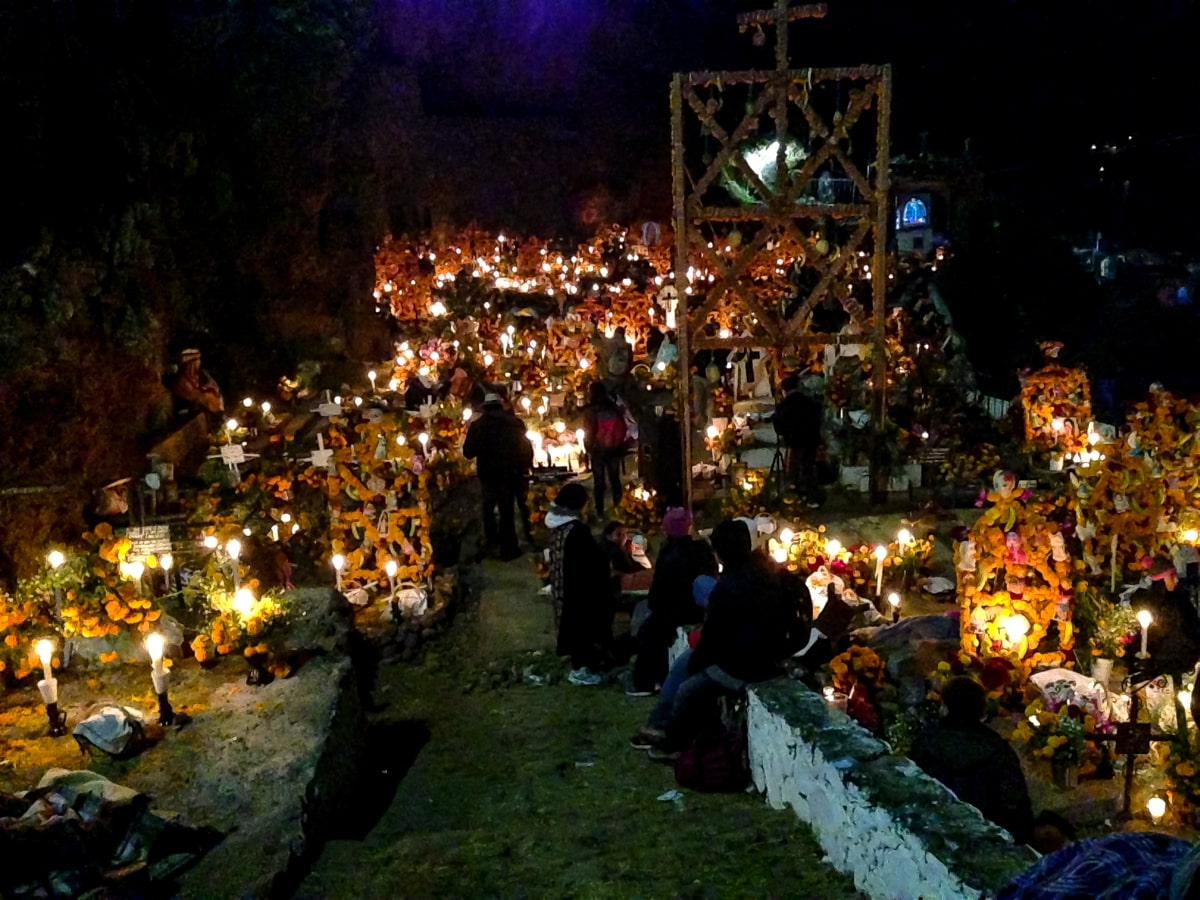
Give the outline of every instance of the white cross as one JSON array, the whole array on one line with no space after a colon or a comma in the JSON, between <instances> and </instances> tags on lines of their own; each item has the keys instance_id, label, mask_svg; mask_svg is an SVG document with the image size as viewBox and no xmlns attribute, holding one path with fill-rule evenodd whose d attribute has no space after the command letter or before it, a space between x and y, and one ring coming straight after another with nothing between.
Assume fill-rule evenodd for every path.
<instances>
[{"instance_id":1,"label":"white cross","mask_svg":"<svg viewBox=\"0 0 1200 900\"><path fill-rule=\"evenodd\" d=\"M312 411L323 417L328 418L339 416L343 413L341 405L332 401L331 395L331 391L326 390L324 401L320 403Z\"/></svg>"},{"instance_id":2,"label":"white cross","mask_svg":"<svg viewBox=\"0 0 1200 900\"><path fill-rule=\"evenodd\" d=\"M331 474L336 474L336 468L333 462L334 450L325 448L323 441L323 435L318 432L318 449L313 451L310 456L305 458L314 468L324 468Z\"/></svg>"},{"instance_id":3,"label":"white cross","mask_svg":"<svg viewBox=\"0 0 1200 900\"><path fill-rule=\"evenodd\" d=\"M249 459L258 458L260 454L246 453L243 445L234 443L229 438L227 444L221 446L218 454L208 456L209 459L221 459L234 474L235 482L240 482L240 471L238 467Z\"/></svg>"}]
</instances>

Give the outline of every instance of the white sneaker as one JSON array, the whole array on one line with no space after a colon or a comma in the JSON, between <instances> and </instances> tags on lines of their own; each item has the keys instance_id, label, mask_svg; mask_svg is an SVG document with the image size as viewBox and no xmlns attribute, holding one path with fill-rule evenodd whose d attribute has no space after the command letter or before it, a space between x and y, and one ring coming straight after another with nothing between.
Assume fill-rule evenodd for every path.
<instances>
[{"instance_id":1,"label":"white sneaker","mask_svg":"<svg viewBox=\"0 0 1200 900\"><path fill-rule=\"evenodd\" d=\"M594 686L599 685L604 682L602 676L592 672L585 666L570 672L567 680L572 684L582 686Z\"/></svg>"}]
</instances>

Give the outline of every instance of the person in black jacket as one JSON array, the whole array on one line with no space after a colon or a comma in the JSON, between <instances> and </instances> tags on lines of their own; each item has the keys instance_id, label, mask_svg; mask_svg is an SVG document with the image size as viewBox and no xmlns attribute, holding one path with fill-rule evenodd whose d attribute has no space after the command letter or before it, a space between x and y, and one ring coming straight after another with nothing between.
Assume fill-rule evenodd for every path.
<instances>
[{"instance_id":1,"label":"person in black jacket","mask_svg":"<svg viewBox=\"0 0 1200 900\"><path fill-rule=\"evenodd\" d=\"M941 720L928 726L917 735L910 757L921 768L956 794L961 800L975 806L986 818L1009 831L1018 843L1028 842L1031 837L1033 818L1029 794L1017 755L1008 742L985 724L986 694L981 685L965 676L949 680L941 695L946 712Z\"/></svg>"},{"instance_id":2,"label":"person in black jacket","mask_svg":"<svg viewBox=\"0 0 1200 900\"><path fill-rule=\"evenodd\" d=\"M704 615L693 599L693 582L701 575L717 576L716 557L706 542L694 539L691 534L692 517L684 508L671 508L663 518L663 528L668 539L659 554L648 597L649 615L636 634L637 655L632 676L632 687L626 692L631 696L651 696L665 679L668 669L668 651L679 627L700 622Z\"/></svg>"},{"instance_id":3,"label":"person in black jacket","mask_svg":"<svg viewBox=\"0 0 1200 900\"><path fill-rule=\"evenodd\" d=\"M485 395L482 415L469 425L463 448L464 457L476 460L476 467L482 490L482 514L485 537L489 547L495 547L498 541L501 558L506 562L518 558L521 554L517 539L514 521L515 492L524 479L532 458L532 449L521 420L503 409L501 398L494 393Z\"/></svg>"},{"instance_id":4,"label":"person in black jacket","mask_svg":"<svg viewBox=\"0 0 1200 900\"><path fill-rule=\"evenodd\" d=\"M558 627L557 655L570 657L571 671L567 680L572 684L583 686L599 685L604 679L598 672L611 648L614 609L609 588L610 564L604 549L595 541L588 526L582 521L588 494L581 484L573 481L560 490L546 516L546 525L551 531L549 550L550 577L555 620Z\"/></svg>"},{"instance_id":5,"label":"person in black jacket","mask_svg":"<svg viewBox=\"0 0 1200 900\"><path fill-rule=\"evenodd\" d=\"M793 375L784 380L782 387L785 395L775 411L773 422L776 433L780 441L788 450L788 476L794 489L801 493L815 494L818 489L816 474L816 459L821 439L822 406L818 401L804 392L799 379Z\"/></svg>"},{"instance_id":6,"label":"person in black jacket","mask_svg":"<svg viewBox=\"0 0 1200 900\"><path fill-rule=\"evenodd\" d=\"M769 679L782 673L782 662L793 652L802 631L807 633L795 598L789 597L775 568L760 555L752 554L750 533L742 521L726 520L713 529L712 546L724 569L708 600L708 613L699 640L688 662L688 677L670 698L660 699L647 724L634 739L647 738L652 757L671 760L700 731L720 694L740 692L747 684Z\"/></svg>"}]
</instances>

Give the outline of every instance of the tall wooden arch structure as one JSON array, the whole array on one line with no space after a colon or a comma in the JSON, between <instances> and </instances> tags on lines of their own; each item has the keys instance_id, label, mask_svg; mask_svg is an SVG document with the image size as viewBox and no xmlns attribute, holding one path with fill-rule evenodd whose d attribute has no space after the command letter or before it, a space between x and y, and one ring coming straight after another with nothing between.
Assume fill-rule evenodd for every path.
<instances>
[{"instance_id":1,"label":"tall wooden arch structure","mask_svg":"<svg viewBox=\"0 0 1200 900\"><path fill-rule=\"evenodd\" d=\"M764 25L776 26L775 69L675 74L671 90L673 197L681 415L684 436L685 498L690 507L692 496L691 355L704 348L770 347L779 358L784 349L831 343L870 343L874 376L886 372L885 332L889 198L891 66L794 69L789 61L788 26L791 21L825 16L825 3L792 7L789 0L778 0L773 8L738 16L741 31L755 30L755 43L765 42ZM813 330L813 314L819 304L842 309L856 334L850 338ZM872 419L877 440L884 422L886 377L874 377ZM704 259L699 279L690 262Z\"/></svg>"}]
</instances>

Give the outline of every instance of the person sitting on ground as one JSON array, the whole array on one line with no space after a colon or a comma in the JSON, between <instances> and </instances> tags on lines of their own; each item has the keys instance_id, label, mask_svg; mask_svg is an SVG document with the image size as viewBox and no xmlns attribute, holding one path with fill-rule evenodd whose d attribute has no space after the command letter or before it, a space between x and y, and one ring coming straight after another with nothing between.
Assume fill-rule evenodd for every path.
<instances>
[{"instance_id":1,"label":"person sitting on ground","mask_svg":"<svg viewBox=\"0 0 1200 900\"><path fill-rule=\"evenodd\" d=\"M916 737L910 757L923 770L951 790L962 800L973 805L988 819L1008 831L1018 843L1027 843L1031 837L1033 818L1029 795L1017 755L1008 742L984 723L986 716L986 694L982 686L969 678L960 676L949 680L942 693L943 718L925 727Z\"/></svg>"},{"instance_id":2,"label":"person sitting on ground","mask_svg":"<svg viewBox=\"0 0 1200 900\"><path fill-rule=\"evenodd\" d=\"M587 686L600 684L604 680L598 672L612 641L613 606L610 591L610 565L604 550L598 545L582 518L588 499L587 492L581 484L572 481L560 490L546 517L546 525L551 531L549 550L550 576L555 619L558 629L557 654L570 657L572 670L567 679L573 684Z\"/></svg>"},{"instance_id":3,"label":"person sitting on ground","mask_svg":"<svg viewBox=\"0 0 1200 900\"><path fill-rule=\"evenodd\" d=\"M713 529L712 546L723 571L708 600L708 612L699 640L688 661L688 677L669 699L661 697L647 724L635 735L632 746L651 750L653 759L677 759L680 750L699 733L720 694L739 692L748 684L780 675L783 662L793 650L801 625L796 605L782 588L777 570L752 552L749 531L741 521L726 520Z\"/></svg>"},{"instance_id":4,"label":"person sitting on ground","mask_svg":"<svg viewBox=\"0 0 1200 900\"><path fill-rule=\"evenodd\" d=\"M604 496L607 484L610 488L613 507L619 506L622 492L621 475L621 462L627 450L627 428L622 410L611 397L603 383L596 381L591 384L589 402L584 408L585 443L592 470L596 512L598 516L604 516Z\"/></svg>"},{"instance_id":5,"label":"person sitting on ground","mask_svg":"<svg viewBox=\"0 0 1200 900\"><path fill-rule=\"evenodd\" d=\"M220 388L210 374L201 368L201 350L193 348L182 351L180 372L172 386L172 391L179 401L179 414L189 415L202 411L214 415L223 412L224 404Z\"/></svg>"},{"instance_id":6,"label":"person sitting on ground","mask_svg":"<svg viewBox=\"0 0 1200 900\"><path fill-rule=\"evenodd\" d=\"M484 531L489 550L495 547L498 541L501 560L510 561L521 556L514 524L515 492L522 483L532 455L532 448L519 419L504 411L500 397L493 393L484 397L483 413L469 425L462 453L467 459L476 459L476 466L482 492L482 515Z\"/></svg>"},{"instance_id":7,"label":"person sitting on ground","mask_svg":"<svg viewBox=\"0 0 1200 900\"><path fill-rule=\"evenodd\" d=\"M1200 848L1185 840L1154 832L1125 832L1076 842L1044 857L998 892L995 900L1146 900L1191 900L1200 896Z\"/></svg>"},{"instance_id":8,"label":"person sitting on ground","mask_svg":"<svg viewBox=\"0 0 1200 900\"><path fill-rule=\"evenodd\" d=\"M631 696L651 696L668 674L668 653L679 627L699 623L704 615L694 598L693 585L701 577L715 578L717 571L716 558L706 542L694 539L691 534L692 517L684 508L671 508L663 518L663 529L667 539L658 556L648 597L649 615L636 634L636 659L632 676Z\"/></svg>"},{"instance_id":9,"label":"person sitting on ground","mask_svg":"<svg viewBox=\"0 0 1200 900\"><path fill-rule=\"evenodd\" d=\"M623 591L642 590L650 583L651 573L632 556L631 543L628 532L624 525L615 521L609 521L603 531L603 546L609 560L612 573L614 597L618 597Z\"/></svg>"}]
</instances>

